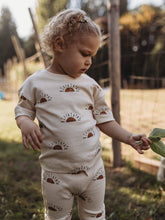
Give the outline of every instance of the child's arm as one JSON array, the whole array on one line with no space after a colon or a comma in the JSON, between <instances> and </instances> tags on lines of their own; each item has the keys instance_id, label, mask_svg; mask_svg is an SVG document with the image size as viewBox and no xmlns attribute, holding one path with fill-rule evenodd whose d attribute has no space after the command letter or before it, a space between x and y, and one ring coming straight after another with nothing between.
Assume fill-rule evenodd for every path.
<instances>
[{"instance_id":1,"label":"child's arm","mask_svg":"<svg viewBox=\"0 0 165 220\"><path fill-rule=\"evenodd\" d=\"M138 153L142 154L144 153L143 150L147 150L149 149L149 145L151 142L151 140L147 138L145 134L134 134L130 132L129 132L121 127L116 121L110 121L108 122L107 122L100 124L97 125L100 129L102 132L111 137L121 142L131 145L134 149L138 151ZM141 140L143 143L140 145L139 145L135 142L138 141Z\"/></svg>"},{"instance_id":2,"label":"child's arm","mask_svg":"<svg viewBox=\"0 0 165 220\"><path fill-rule=\"evenodd\" d=\"M42 136L41 132L37 124L27 116L20 116L16 118L16 119L17 126L21 129L22 136L22 140L23 144L26 149L30 149L29 148L28 142L30 144L35 151L36 151L38 147L39 149L41 148Z\"/></svg>"}]
</instances>

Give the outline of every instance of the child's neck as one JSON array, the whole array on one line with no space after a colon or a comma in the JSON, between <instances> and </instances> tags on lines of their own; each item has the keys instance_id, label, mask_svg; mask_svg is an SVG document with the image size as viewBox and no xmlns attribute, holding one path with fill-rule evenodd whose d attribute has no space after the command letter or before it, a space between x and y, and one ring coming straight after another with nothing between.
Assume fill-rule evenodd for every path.
<instances>
[{"instance_id":1,"label":"child's neck","mask_svg":"<svg viewBox=\"0 0 165 220\"><path fill-rule=\"evenodd\" d=\"M53 61L50 66L47 67L46 70L53 73L60 74L66 74L64 73L63 72L63 71L61 67L55 59L53 59Z\"/></svg>"}]
</instances>

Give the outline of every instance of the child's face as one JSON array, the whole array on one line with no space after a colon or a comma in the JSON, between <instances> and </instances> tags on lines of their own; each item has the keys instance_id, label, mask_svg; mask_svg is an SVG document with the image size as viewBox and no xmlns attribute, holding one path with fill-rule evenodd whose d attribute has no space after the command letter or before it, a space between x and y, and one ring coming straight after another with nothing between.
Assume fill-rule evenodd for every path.
<instances>
[{"instance_id":1,"label":"child's face","mask_svg":"<svg viewBox=\"0 0 165 220\"><path fill-rule=\"evenodd\" d=\"M74 78L76 78L80 76L88 70L92 63L92 57L95 56L100 45L100 39L98 36L92 35L87 35L89 36L83 35L77 35L74 39L73 43L64 48L58 57L58 69L61 74L66 74Z\"/></svg>"}]
</instances>

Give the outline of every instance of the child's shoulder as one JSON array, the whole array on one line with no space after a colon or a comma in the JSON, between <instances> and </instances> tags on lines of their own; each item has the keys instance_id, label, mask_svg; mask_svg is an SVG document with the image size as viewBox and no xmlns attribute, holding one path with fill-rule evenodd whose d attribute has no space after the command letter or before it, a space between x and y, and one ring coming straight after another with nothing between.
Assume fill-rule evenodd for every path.
<instances>
[{"instance_id":1,"label":"child's shoulder","mask_svg":"<svg viewBox=\"0 0 165 220\"><path fill-rule=\"evenodd\" d=\"M83 74L83 78L85 83L87 83L91 86L95 88L96 87L100 89L101 89L100 85L96 82L97 81L86 74Z\"/></svg>"},{"instance_id":2,"label":"child's shoulder","mask_svg":"<svg viewBox=\"0 0 165 220\"><path fill-rule=\"evenodd\" d=\"M32 81L41 79L46 76L46 70L45 69L41 69L33 73L29 76L28 77L25 81Z\"/></svg>"},{"instance_id":3,"label":"child's shoulder","mask_svg":"<svg viewBox=\"0 0 165 220\"><path fill-rule=\"evenodd\" d=\"M81 77L86 81L88 81L90 83L97 83L95 80L88 75L87 74L83 74Z\"/></svg>"},{"instance_id":4,"label":"child's shoulder","mask_svg":"<svg viewBox=\"0 0 165 220\"><path fill-rule=\"evenodd\" d=\"M35 72L27 77L23 83L21 87L27 86L27 87L31 86L29 87L33 87L34 83L35 85L37 81L39 84L41 77L42 79L43 71L44 70L39 70Z\"/></svg>"},{"instance_id":5,"label":"child's shoulder","mask_svg":"<svg viewBox=\"0 0 165 220\"><path fill-rule=\"evenodd\" d=\"M39 78L46 75L46 70L45 69L41 69L35 72L31 75L29 76L32 78Z\"/></svg>"}]
</instances>

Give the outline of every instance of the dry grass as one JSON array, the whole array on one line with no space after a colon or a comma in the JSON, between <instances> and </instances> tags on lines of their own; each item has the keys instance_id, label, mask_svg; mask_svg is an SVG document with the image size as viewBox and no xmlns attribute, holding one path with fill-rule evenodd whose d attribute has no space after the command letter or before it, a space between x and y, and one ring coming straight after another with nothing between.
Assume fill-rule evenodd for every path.
<instances>
[{"instance_id":1,"label":"dry grass","mask_svg":"<svg viewBox=\"0 0 165 220\"><path fill-rule=\"evenodd\" d=\"M147 136L154 127L164 128L165 124L164 110L165 108L165 89L159 89L157 90L121 90L120 106L121 112L120 111L121 117L121 123L122 127L132 132L137 133L145 133ZM1 108L0 109L0 119L1 123L0 130L0 138L3 139L19 141L21 140L20 134L15 124L14 115L14 107L17 101L17 97L16 93L7 92L5 95L11 99L10 101L0 101ZM149 150L143 155L139 155L136 151L127 145L122 144L122 154L125 158L129 160L133 160L138 157L139 158L144 156L149 158L159 160L160 156ZM110 157L111 162L112 160L111 139L103 134L102 134L101 139L102 144L104 147L103 157ZM107 102L111 103L110 102L110 92L107 88L106 93Z\"/></svg>"},{"instance_id":2,"label":"dry grass","mask_svg":"<svg viewBox=\"0 0 165 220\"><path fill-rule=\"evenodd\" d=\"M5 93L12 100L0 101L0 168L4 171L0 173L0 219L12 220L15 219L19 220L26 219L43 219L43 205L40 190L40 170L38 162L39 151L36 155L33 151L26 151L21 144L21 135L19 130L16 126L14 116L14 108L17 101L15 93ZM146 219L159 220L164 220L165 184L157 182L154 176L147 174L133 168L129 163L125 163L125 167L114 169L112 167L112 160L111 139L102 134L101 140L103 147L103 157L106 169L107 177L107 184L105 202L107 215L106 219L109 220L123 219L128 220L142 220ZM155 127L163 128L165 122L165 118L162 117L165 106L163 99L165 90L121 90L121 118L122 126L133 132L143 132L147 134ZM132 161L134 157L142 157L129 147L123 144L122 149L122 156ZM157 155L149 151L145 153L145 157L160 159ZM74 204L73 213L73 220L77 220L77 209ZM107 101L109 99L107 91Z\"/></svg>"},{"instance_id":3,"label":"dry grass","mask_svg":"<svg viewBox=\"0 0 165 220\"><path fill-rule=\"evenodd\" d=\"M148 136L152 129L156 127L159 128L165 128L165 119L164 115L165 103L165 89L159 89L157 90L121 90L120 97L120 105L121 125L126 129L134 133L144 133ZM161 157L150 150L146 151L144 155L140 155L133 149L128 146L129 145L122 144L122 154L125 158L129 160L133 160L138 157L139 158L144 156L149 158L159 160ZM102 134L101 140L104 147L109 148L111 145L111 139L106 136ZM110 104L110 92L106 89L107 100ZM111 156L112 154L110 151L109 153Z\"/></svg>"}]
</instances>

